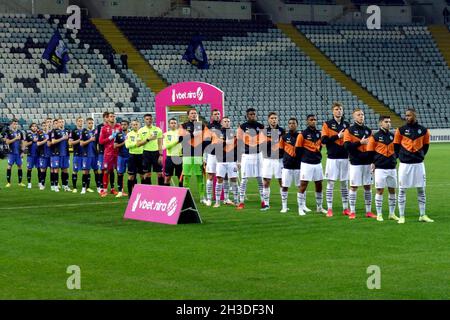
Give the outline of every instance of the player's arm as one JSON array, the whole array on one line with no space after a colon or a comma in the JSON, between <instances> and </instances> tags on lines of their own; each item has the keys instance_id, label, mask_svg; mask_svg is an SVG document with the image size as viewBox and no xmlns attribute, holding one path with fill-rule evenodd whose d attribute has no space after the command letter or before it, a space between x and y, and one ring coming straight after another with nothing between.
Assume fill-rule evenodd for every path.
<instances>
[{"instance_id":1,"label":"player's arm","mask_svg":"<svg viewBox=\"0 0 450 320\"><path fill-rule=\"evenodd\" d=\"M179 139L174 139L170 141L169 140L169 135L167 133L164 135L163 146L164 148L168 150L172 149L172 148L178 144L179 144Z\"/></svg>"},{"instance_id":2,"label":"player's arm","mask_svg":"<svg viewBox=\"0 0 450 320\"><path fill-rule=\"evenodd\" d=\"M29 146L32 145L33 141L33 138L31 134L27 134L26 137L26 138L23 142L22 144L24 148Z\"/></svg>"},{"instance_id":3,"label":"player's arm","mask_svg":"<svg viewBox=\"0 0 450 320\"><path fill-rule=\"evenodd\" d=\"M121 142L119 138L119 136L116 136L114 140L114 148L119 149L117 148L121 148L124 144L125 146L125 141L123 141Z\"/></svg>"},{"instance_id":4,"label":"player's arm","mask_svg":"<svg viewBox=\"0 0 450 320\"><path fill-rule=\"evenodd\" d=\"M348 151L352 151L356 149L360 146L361 146L361 142L359 141L353 141L350 133L349 130L345 130L344 135L344 148Z\"/></svg>"},{"instance_id":5,"label":"player's arm","mask_svg":"<svg viewBox=\"0 0 450 320\"><path fill-rule=\"evenodd\" d=\"M300 160L301 160L303 151L304 149L304 138L302 133L300 133L297 138L296 141L295 146L296 158Z\"/></svg>"},{"instance_id":6,"label":"player's arm","mask_svg":"<svg viewBox=\"0 0 450 320\"><path fill-rule=\"evenodd\" d=\"M377 143L373 135L372 134L369 138L366 150L368 153L370 158L373 160L376 152Z\"/></svg>"},{"instance_id":7,"label":"player's arm","mask_svg":"<svg viewBox=\"0 0 450 320\"><path fill-rule=\"evenodd\" d=\"M77 133L74 131L72 131L69 139L69 144L73 146L74 145L80 144L81 137L77 136ZM74 136L78 138L79 139L75 140L73 138Z\"/></svg>"},{"instance_id":8,"label":"player's arm","mask_svg":"<svg viewBox=\"0 0 450 320\"><path fill-rule=\"evenodd\" d=\"M42 140L37 142L37 146L41 146L47 143L48 139L49 138L45 138Z\"/></svg>"},{"instance_id":9,"label":"player's arm","mask_svg":"<svg viewBox=\"0 0 450 320\"><path fill-rule=\"evenodd\" d=\"M394 151L397 158L399 157L400 150L401 146L402 138L403 138L400 132L399 128L397 128L394 135L394 142L393 140L394 146Z\"/></svg>"},{"instance_id":10,"label":"player's arm","mask_svg":"<svg viewBox=\"0 0 450 320\"><path fill-rule=\"evenodd\" d=\"M141 130L139 130L138 133L137 137L136 146L139 147L144 146L147 142L151 141L149 139L144 136Z\"/></svg>"},{"instance_id":11,"label":"player's arm","mask_svg":"<svg viewBox=\"0 0 450 320\"><path fill-rule=\"evenodd\" d=\"M16 141L21 139L21 138L18 134L17 136L13 138L8 138L8 136L11 137L9 136L11 135L7 135L5 140L8 145L9 145L15 142Z\"/></svg>"},{"instance_id":12,"label":"player's arm","mask_svg":"<svg viewBox=\"0 0 450 320\"><path fill-rule=\"evenodd\" d=\"M331 130L330 130L327 123L325 122L322 127L321 133L322 137L321 138L322 144L326 144L331 143L338 140L343 137L345 129L344 129L338 134L334 134L336 133Z\"/></svg>"}]
</instances>

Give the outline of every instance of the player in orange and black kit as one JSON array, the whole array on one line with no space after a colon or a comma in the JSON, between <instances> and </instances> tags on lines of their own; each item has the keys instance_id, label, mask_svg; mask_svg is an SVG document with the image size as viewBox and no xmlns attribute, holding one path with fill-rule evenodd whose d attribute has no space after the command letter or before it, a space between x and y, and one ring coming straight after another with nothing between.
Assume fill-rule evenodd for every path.
<instances>
[{"instance_id":1,"label":"player in orange and black kit","mask_svg":"<svg viewBox=\"0 0 450 320\"><path fill-rule=\"evenodd\" d=\"M344 146L344 131L351 125L343 119L343 109L342 104L338 102L334 102L332 108L333 118L330 120L325 122L322 127L322 144L327 146L327 156L325 174L325 179L327 179L326 199L327 203L327 217L332 217L333 215L332 207L333 203L333 194L335 182L340 180L340 187L343 210L343 214L348 216L351 212L348 208L348 192L349 166L348 153Z\"/></svg>"},{"instance_id":2,"label":"player in orange and black kit","mask_svg":"<svg viewBox=\"0 0 450 320\"><path fill-rule=\"evenodd\" d=\"M261 140L261 132L264 128L263 124L257 122L256 110L253 108L246 109L247 122L240 125L237 131L238 147L238 167L240 159L241 171L240 202L236 209L241 210L246 206L244 204L248 179L249 178L253 177L257 179L258 187L261 200L261 208L265 207L263 192L263 185L261 169L262 165Z\"/></svg>"},{"instance_id":3,"label":"player in orange and black kit","mask_svg":"<svg viewBox=\"0 0 450 320\"><path fill-rule=\"evenodd\" d=\"M408 108L405 114L406 125L396 130L394 141L395 151L399 158L400 162L398 176L399 174L399 189L398 202L400 217L398 223L405 223L406 188L417 188L420 217L418 221L425 222L434 222L425 213L426 198L425 193L426 178L425 173L425 167L423 162L429 148L430 136L428 129L418 124L415 108Z\"/></svg>"},{"instance_id":4,"label":"player in orange and black kit","mask_svg":"<svg viewBox=\"0 0 450 320\"><path fill-rule=\"evenodd\" d=\"M359 186L364 186L364 197L365 201L366 217L371 218L377 218L371 211L372 196L371 191L372 178L371 169L372 159L371 155L367 150L367 145L371 134L371 129L364 125L364 112L358 108L353 111L354 124L347 129L344 133L344 146L349 153L350 164L349 169L350 187L349 196L350 212L349 219L356 219L356 204L357 190Z\"/></svg>"},{"instance_id":5,"label":"player in orange and black kit","mask_svg":"<svg viewBox=\"0 0 450 320\"><path fill-rule=\"evenodd\" d=\"M209 130L206 125L198 120L198 114L195 108L192 108L187 111L188 121L182 124L179 128L179 140L182 145L183 160L183 186L189 189L191 178L196 175L197 185L197 189L200 194L201 202L204 203L205 199L204 179L203 172L203 141L205 140L205 136L209 136Z\"/></svg>"},{"instance_id":6,"label":"player in orange and black kit","mask_svg":"<svg viewBox=\"0 0 450 320\"><path fill-rule=\"evenodd\" d=\"M297 131L298 121L296 118L293 117L288 120L288 130L282 138L280 142L280 146L283 150L283 157L282 180L282 187L281 192L282 206L281 213L287 213L289 209L287 204L288 202L288 190L293 181L297 189L300 185L300 159L296 152L296 147L295 147L299 132Z\"/></svg>"},{"instance_id":7,"label":"player in orange and black kit","mask_svg":"<svg viewBox=\"0 0 450 320\"><path fill-rule=\"evenodd\" d=\"M322 157L321 150L322 146L321 141L321 132L316 128L317 122L317 117L311 114L307 116L307 128L299 134L296 143L296 151L300 158L301 159L300 184L297 195L298 209L298 214L302 216L305 215L304 208L306 204L306 190L309 181L315 181L316 201L316 211L319 213L327 213L322 206L323 201L322 188L323 172L321 163Z\"/></svg>"},{"instance_id":8,"label":"player in orange and black kit","mask_svg":"<svg viewBox=\"0 0 450 320\"><path fill-rule=\"evenodd\" d=\"M382 213L383 195L384 190L387 186L389 193L389 219L396 220L399 218L395 216L396 199L395 190L397 187L397 176L396 169L397 159L394 150L394 143L393 145L394 135L390 132L391 124L390 116L381 115L379 120L380 124L380 130L373 135L369 137L369 142L366 150L372 153L373 163L372 167L375 174L375 187L376 189L375 202L377 214L377 221L383 221Z\"/></svg>"}]
</instances>

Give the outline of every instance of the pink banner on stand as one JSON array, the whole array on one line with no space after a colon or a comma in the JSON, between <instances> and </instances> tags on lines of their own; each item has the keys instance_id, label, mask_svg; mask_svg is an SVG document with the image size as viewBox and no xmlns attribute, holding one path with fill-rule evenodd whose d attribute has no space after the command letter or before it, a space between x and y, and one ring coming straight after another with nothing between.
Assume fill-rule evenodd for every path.
<instances>
[{"instance_id":1,"label":"pink banner on stand","mask_svg":"<svg viewBox=\"0 0 450 320\"><path fill-rule=\"evenodd\" d=\"M133 189L124 217L125 219L129 219L173 225L183 223L202 223L201 219L196 206L189 189L176 187L149 185L137 184Z\"/></svg>"}]
</instances>

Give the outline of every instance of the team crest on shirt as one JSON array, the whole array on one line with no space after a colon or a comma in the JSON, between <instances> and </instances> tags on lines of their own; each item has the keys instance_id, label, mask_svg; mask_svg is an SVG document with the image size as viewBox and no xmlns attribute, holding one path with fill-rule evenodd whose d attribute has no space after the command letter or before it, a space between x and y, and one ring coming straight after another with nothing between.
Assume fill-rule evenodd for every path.
<instances>
[{"instance_id":1,"label":"team crest on shirt","mask_svg":"<svg viewBox=\"0 0 450 320\"><path fill-rule=\"evenodd\" d=\"M418 129L418 134L421 134L422 132L422 130L420 129Z\"/></svg>"},{"instance_id":2,"label":"team crest on shirt","mask_svg":"<svg viewBox=\"0 0 450 320\"><path fill-rule=\"evenodd\" d=\"M369 135L369 131L367 129L365 132L366 135Z\"/></svg>"},{"instance_id":3,"label":"team crest on shirt","mask_svg":"<svg viewBox=\"0 0 450 320\"><path fill-rule=\"evenodd\" d=\"M316 137L319 138L320 134L318 133L316 133Z\"/></svg>"}]
</instances>

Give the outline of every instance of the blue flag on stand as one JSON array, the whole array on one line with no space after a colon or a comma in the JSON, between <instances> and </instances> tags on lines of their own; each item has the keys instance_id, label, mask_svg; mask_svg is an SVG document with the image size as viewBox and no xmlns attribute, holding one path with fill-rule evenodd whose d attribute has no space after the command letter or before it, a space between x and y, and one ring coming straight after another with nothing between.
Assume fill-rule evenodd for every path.
<instances>
[{"instance_id":1,"label":"blue flag on stand","mask_svg":"<svg viewBox=\"0 0 450 320\"><path fill-rule=\"evenodd\" d=\"M66 66L68 61L70 60L67 47L64 43L61 36L58 31L55 31L46 48L41 58L48 60L51 64L55 66L59 72L67 73L67 68Z\"/></svg>"},{"instance_id":2,"label":"blue flag on stand","mask_svg":"<svg viewBox=\"0 0 450 320\"><path fill-rule=\"evenodd\" d=\"M191 40L183 56L183 60L185 60L189 63L193 65L197 66L198 69L208 69L209 67L208 60L206 52L202 43L202 37L199 35L195 35Z\"/></svg>"}]
</instances>

